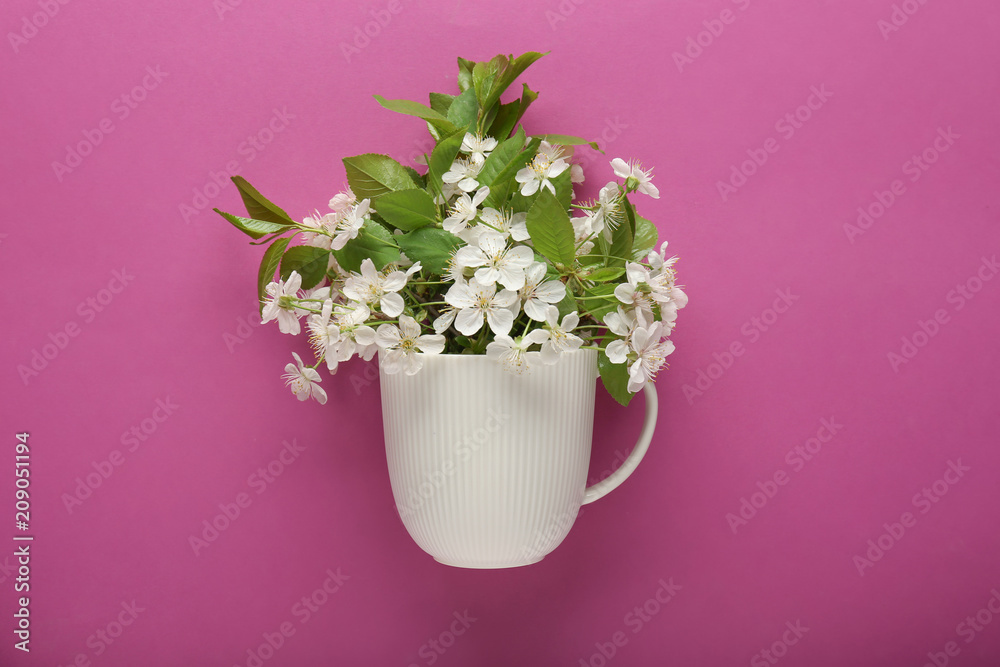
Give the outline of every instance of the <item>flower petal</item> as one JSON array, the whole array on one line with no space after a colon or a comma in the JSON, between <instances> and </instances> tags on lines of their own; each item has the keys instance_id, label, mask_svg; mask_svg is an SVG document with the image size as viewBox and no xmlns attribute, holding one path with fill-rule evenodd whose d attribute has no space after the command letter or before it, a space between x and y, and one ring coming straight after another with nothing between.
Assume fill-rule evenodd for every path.
<instances>
[{"instance_id":1,"label":"flower petal","mask_svg":"<svg viewBox=\"0 0 1000 667\"><path fill-rule=\"evenodd\" d=\"M403 299L398 293L392 292L383 295L380 299L380 307L383 313L392 317L397 317L403 310L405 305Z\"/></svg>"},{"instance_id":2,"label":"flower petal","mask_svg":"<svg viewBox=\"0 0 1000 667\"><path fill-rule=\"evenodd\" d=\"M446 338L442 335L422 335L417 338L416 343L417 348L427 354L440 354L444 350Z\"/></svg>"},{"instance_id":3,"label":"flower petal","mask_svg":"<svg viewBox=\"0 0 1000 667\"><path fill-rule=\"evenodd\" d=\"M483 311L472 308L462 308L458 313L455 320L455 326L458 331L464 335L469 336L474 334L480 330L483 324Z\"/></svg>"},{"instance_id":4,"label":"flower petal","mask_svg":"<svg viewBox=\"0 0 1000 667\"><path fill-rule=\"evenodd\" d=\"M504 308L498 309L490 309L487 313L487 320L491 329L494 334L509 334L513 324L514 316L510 311Z\"/></svg>"},{"instance_id":5,"label":"flower petal","mask_svg":"<svg viewBox=\"0 0 1000 667\"><path fill-rule=\"evenodd\" d=\"M376 334L376 342L380 348L389 349L396 347L400 343L401 339L400 333L396 326L386 323L379 325Z\"/></svg>"}]
</instances>

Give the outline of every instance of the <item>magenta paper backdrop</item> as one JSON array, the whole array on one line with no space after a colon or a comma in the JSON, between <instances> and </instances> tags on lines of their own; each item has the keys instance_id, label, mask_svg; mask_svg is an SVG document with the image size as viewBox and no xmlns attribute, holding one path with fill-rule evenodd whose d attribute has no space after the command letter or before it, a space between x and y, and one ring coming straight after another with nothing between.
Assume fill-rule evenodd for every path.
<instances>
[{"instance_id":1,"label":"magenta paper backdrop","mask_svg":"<svg viewBox=\"0 0 1000 667\"><path fill-rule=\"evenodd\" d=\"M153 4L16 0L4 3L1 260L4 266L2 435L0 664L41 666L614 665L1000 665L1000 494L997 428L1000 235L997 231L999 7L985 0L799 2L750 0L609 3L574 1L290 3L226 0ZM612 176L606 160L619 155L653 166L662 198L637 200L676 252L691 301L680 317L671 369L659 378L661 420L645 461L623 487L583 511L567 540L540 564L502 572L438 566L409 539L393 508L382 441L378 383L362 361L325 380L330 404L298 403L279 380L292 340L255 321L254 283L260 252L209 209L240 210L236 188L215 186L227 170L238 171L298 218L323 205L346 182L340 157L382 151L407 162L428 147L421 122L380 109L371 95L420 99L430 90L454 92L455 56L477 59L529 50L552 51L523 77L542 94L527 116L528 132L563 132L600 139L608 153L588 163L592 189ZM598 477L626 453L639 430L643 399L623 410L600 390L591 475ZM35 536L30 546L30 655L14 649L18 564L16 534ZM14 527L14 455L17 432L31 433L31 531ZM198 550L189 541L213 520L226 528Z\"/></svg>"}]
</instances>

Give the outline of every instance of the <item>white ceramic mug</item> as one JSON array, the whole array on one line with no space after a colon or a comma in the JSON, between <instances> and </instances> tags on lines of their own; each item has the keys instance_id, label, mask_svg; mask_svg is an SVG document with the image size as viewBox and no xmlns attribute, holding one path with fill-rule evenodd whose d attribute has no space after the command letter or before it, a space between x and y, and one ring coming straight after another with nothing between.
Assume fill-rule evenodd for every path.
<instances>
[{"instance_id":1,"label":"white ceramic mug","mask_svg":"<svg viewBox=\"0 0 1000 667\"><path fill-rule=\"evenodd\" d=\"M646 385L646 418L639 441L623 464L609 477L587 489L586 484L592 443L598 351L580 350L564 353L558 363L548 366L538 364L522 375L512 374L484 355L422 355L423 369L413 376L380 374L387 462L395 503L405 527L417 544L442 564L471 568L506 568L536 563L562 543L582 505L599 499L621 484L636 468L650 444L657 416L657 395L651 383Z\"/></svg>"}]
</instances>

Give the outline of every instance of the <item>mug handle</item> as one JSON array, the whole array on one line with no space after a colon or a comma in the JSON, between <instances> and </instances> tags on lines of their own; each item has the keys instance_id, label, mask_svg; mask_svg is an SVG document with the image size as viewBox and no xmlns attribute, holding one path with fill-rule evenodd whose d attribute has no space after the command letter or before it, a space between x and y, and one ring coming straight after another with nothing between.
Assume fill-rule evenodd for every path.
<instances>
[{"instance_id":1,"label":"mug handle","mask_svg":"<svg viewBox=\"0 0 1000 667\"><path fill-rule=\"evenodd\" d=\"M645 419L641 434L633 449L621 466L605 479L591 486L586 488L582 504L588 504L602 498L623 483L635 470L643 458L651 441L656 423L658 411L658 396L652 382L647 382L644 387L645 395Z\"/></svg>"}]
</instances>

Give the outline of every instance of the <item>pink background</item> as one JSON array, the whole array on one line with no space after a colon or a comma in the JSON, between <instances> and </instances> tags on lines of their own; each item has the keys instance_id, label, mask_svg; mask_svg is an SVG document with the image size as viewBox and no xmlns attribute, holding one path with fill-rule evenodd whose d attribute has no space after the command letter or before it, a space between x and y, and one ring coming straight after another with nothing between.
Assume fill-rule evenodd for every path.
<instances>
[{"instance_id":1,"label":"pink background","mask_svg":"<svg viewBox=\"0 0 1000 667\"><path fill-rule=\"evenodd\" d=\"M779 658L782 665L923 665L932 659L966 667L1000 664L1000 617L986 606L1000 582L997 331L1000 285L988 263L1000 250L997 228L999 7L988 1L904 3L915 14L884 36L892 1L458 2L360 2L333 4L244 2L221 16L209 0L146 6L112 1L54 3L37 34L24 27L46 2L12 0L1 11L3 32L32 35L1 47L3 164L0 260L4 268L0 496L7 546L0 550L0 665L111 665L239 665L285 622L295 629L266 665L765 665ZM206 208L184 218L181 205L240 210L236 188L210 185L229 163L297 218L322 205L345 184L341 156L383 151L405 161L427 147L420 122L379 109L371 94L424 100L427 91L454 92L455 56L477 59L527 50L552 50L522 78L542 94L528 114L528 130L602 137L608 153L588 165L592 189L612 175L606 160L619 155L653 166L662 198L637 202L670 242L692 301L680 318L671 370L659 378L661 421L645 461L623 487L585 510L564 544L537 566L505 571L469 571L437 565L409 539L394 511L383 452L378 388L359 361L323 382L331 402L299 404L278 379L293 342L274 327L251 328L258 249ZM13 650L13 441L28 430L32 447L31 655ZM591 472L596 477L630 446L639 429L643 400L621 410L601 391ZM197 555L188 540L242 492L252 503ZM70 513L63 497L112 455L122 464ZM337 570L349 579L306 619L292 609ZM304 449L270 484L247 480L293 439ZM860 235L844 228L896 181L893 204ZM70 173L52 168L87 132L102 140ZM749 155L769 159L724 200L718 188ZM813 86L831 93L797 128L775 123L808 102ZM796 458L826 419L843 426L808 462ZM132 601L143 610L110 645L98 638ZM165 73L127 114L121 98L142 83L148 67ZM377 16L389 22L353 53L343 51ZM271 124L276 110L286 115L259 150L242 143ZM744 525L729 526L743 499L763 505ZM18 369L46 350L53 359L25 381ZM654 601L661 580L681 587L666 606ZM869 566L857 564L880 538L890 548ZM777 289L792 293L792 306L772 312ZM122 435L144 422L152 433L139 442ZM926 172L904 164L929 148ZM475 620L467 629L453 620L467 611ZM697 55L679 67L674 52ZM950 461L969 470L945 476Z\"/></svg>"}]
</instances>

